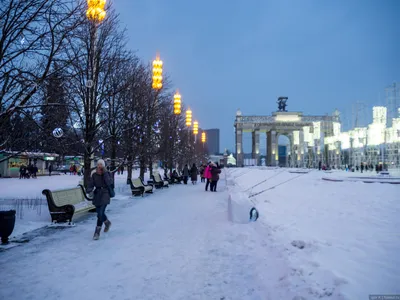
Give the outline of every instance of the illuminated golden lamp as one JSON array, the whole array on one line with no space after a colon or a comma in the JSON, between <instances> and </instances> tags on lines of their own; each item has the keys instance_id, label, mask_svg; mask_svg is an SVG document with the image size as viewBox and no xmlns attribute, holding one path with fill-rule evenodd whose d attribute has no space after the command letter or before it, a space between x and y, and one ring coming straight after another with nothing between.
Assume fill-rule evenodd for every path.
<instances>
[{"instance_id":1,"label":"illuminated golden lamp","mask_svg":"<svg viewBox=\"0 0 400 300\"><path fill-rule=\"evenodd\" d=\"M106 16L105 6L106 4L106 0L87 0L87 3L88 7L86 13L87 18L91 21L96 22L100 22L104 20Z\"/></svg>"},{"instance_id":2,"label":"illuminated golden lamp","mask_svg":"<svg viewBox=\"0 0 400 300\"><path fill-rule=\"evenodd\" d=\"M196 135L198 134L198 122L196 121L194 122L193 123L193 134Z\"/></svg>"},{"instance_id":3,"label":"illuminated golden lamp","mask_svg":"<svg viewBox=\"0 0 400 300\"><path fill-rule=\"evenodd\" d=\"M206 141L206 133L204 132L202 132L201 139L202 143L205 143Z\"/></svg>"},{"instance_id":4,"label":"illuminated golden lamp","mask_svg":"<svg viewBox=\"0 0 400 300\"><path fill-rule=\"evenodd\" d=\"M181 112L181 94L180 96L179 92L176 92L174 96L174 113L175 115L179 115Z\"/></svg>"},{"instance_id":5,"label":"illuminated golden lamp","mask_svg":"<svg viewBox=\"0 0 400 300\"><path fill-rule=\"evenodd\" d=\"M189 127L192 125L192 110L191 112L190 107L186 112L186 126Z\"/></svg>"},{"instance_id":6,"label":"illuminated golden lamp","mask_svg":"<svg viewBox=\"0 0 400 300\"><path fill-rule=\"evenodd\" d=\"M163 67L163 63L160 59L159 55L157 55L155 60L153 62L153 69L152 84L152 88L156 90L160 90L162 87L162 82L163 76L162 78Z\"/></svg>"}]
</instances>

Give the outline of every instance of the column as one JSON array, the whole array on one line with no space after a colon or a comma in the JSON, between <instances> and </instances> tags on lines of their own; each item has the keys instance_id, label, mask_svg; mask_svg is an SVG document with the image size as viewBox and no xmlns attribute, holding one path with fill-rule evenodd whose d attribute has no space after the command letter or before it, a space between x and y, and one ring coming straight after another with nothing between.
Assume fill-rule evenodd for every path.
<instances>
[{"instance_id":1,"label":"column","mask_svg":"<svg viewBox=\"0 0 400 300\"><path fill-rule=\"evenodd\" d=\"M236 164L238 167L242 167L244 162L243 149L243 140L242 142L243 136L243 132L241 128L238 129L237 126L235 132L236 150Z\"/></svg>"},{"instance_id":2,"label":"column","mask_svg":"<svg viewBox=\"0 0 400 300\"><path fill-rule=\"evenodd\" d=\"M270 166L277 166L278 164L278 157L277 136L276 131L272 130L271 129L268 133L267 131L267 165Z\"/></svg>"},{"instance_id":3,"label":"column","mask_svg":"<svg viewBox=\"0 0 400 300\"><path fill-rule=\"evenodd\" d=\"M260 149L259 146L260 137L260 133L258 129L257 129L252 132L252 158L256 160L256 164L254 165L258 166L259 164Z\"/></svg>"},{"instance_id":4,"label":"column","mask_svg":"<svg viewBox=\"0 0 400 300\"><path fill-rule=\"evenodd\" d=\"M304 131L302 130L300 130L299 135L300 140L299 147L299 152L300 150L299 157L299 167L305 167L305 148L304 135Z\"/></svg>"}]
</instances>

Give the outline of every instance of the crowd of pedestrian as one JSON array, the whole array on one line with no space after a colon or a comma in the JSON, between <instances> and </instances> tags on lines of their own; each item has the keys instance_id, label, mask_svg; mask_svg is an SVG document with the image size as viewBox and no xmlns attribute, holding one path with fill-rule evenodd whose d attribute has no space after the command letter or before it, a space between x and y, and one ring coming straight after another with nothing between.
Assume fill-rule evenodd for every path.
<instances>
[{"instance_id":1,"label":"crowd of pedestrian","mask_svg":"<svg viewBox=\"0 0 400 300\"><path fill-rule=\"evenodd\" d=\"M20 175L19 179L26 179L33 178L37 178L38 168L36 165L31 164L27 166L23 165L21 165L19 171Z\"/></svg>"}]
</instances>

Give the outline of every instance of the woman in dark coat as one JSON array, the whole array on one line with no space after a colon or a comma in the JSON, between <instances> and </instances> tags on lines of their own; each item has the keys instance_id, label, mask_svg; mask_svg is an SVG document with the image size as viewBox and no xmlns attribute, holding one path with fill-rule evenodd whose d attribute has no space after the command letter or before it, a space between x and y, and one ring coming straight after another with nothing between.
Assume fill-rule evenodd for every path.
<instances>
[{"instance_id":1,"label":"woman in dark coat","mask_svg":"<svg viewBox=\"0 0 400 300\"><path fill-rule=\"evenodd\" d=\"M91 179L87 188L87 192L90 193L94 190L94 196L92 202L96 208L97 216L97 224L93 238L95 240L99 240L100 233L103 223L105 224L104 232L106 232L110 229L111 223L105 214L105 210L108 204L110 204L110 194L109 189L112 184L112 179L109 172L106 169L104 160L101 159L97 161L97 165L96 172L92 174Z\"/></svg>"},{"instance_id":2,"label":"woman in dark coat","mask_svg":"<svg viewBox=\"0 0 400 300\"><path fill-rule=\"evenodd\" d=\"M212 192L216 192L217 184L217 183L219 179L219 175L221 172L221 170L213 163L211 166L211 180L210 189Z\"/></svg>"},{"instance_id":3,"label":"woman in dark coat","mask_svg":"<svg viewBox=\"0 0 400 300\"><path fill-rule=\"evenodd\" d=\"M190 171L191 178L192 184L196 184L197 182L198 170L195 163L194 165L193 163L193 165Z\"/></svg>"},{"instance_id":4,"label":"woman in dark coat","mask_svg":"<svg viewBox=\"0 0 400 300\"><path fill-rule=\"evenodd\" d=\"M183 178L184 184L187 184L188 179L189 175L189 171L188 166L186 163L183 169Z\"/></svg>"}]
</instances>

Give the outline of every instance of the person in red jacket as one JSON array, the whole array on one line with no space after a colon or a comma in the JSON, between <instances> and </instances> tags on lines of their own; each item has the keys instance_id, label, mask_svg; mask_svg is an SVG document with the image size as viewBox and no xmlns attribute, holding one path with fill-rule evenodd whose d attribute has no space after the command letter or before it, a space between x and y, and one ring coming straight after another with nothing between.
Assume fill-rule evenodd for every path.
<instances>
[{"instance_id":1,"label":"person in red jacket","mask_svg":"<svg viewBox=\"0 0 400 300\"><path fill-rule=\"evenodd\" d=\"M206 180L206 182L205 191L209 190L208 189L208 187L210 184L212 176L211 171L211 161L209 161L207 166L204 171L204 177Z\"/></svg>"}]
</instances>

